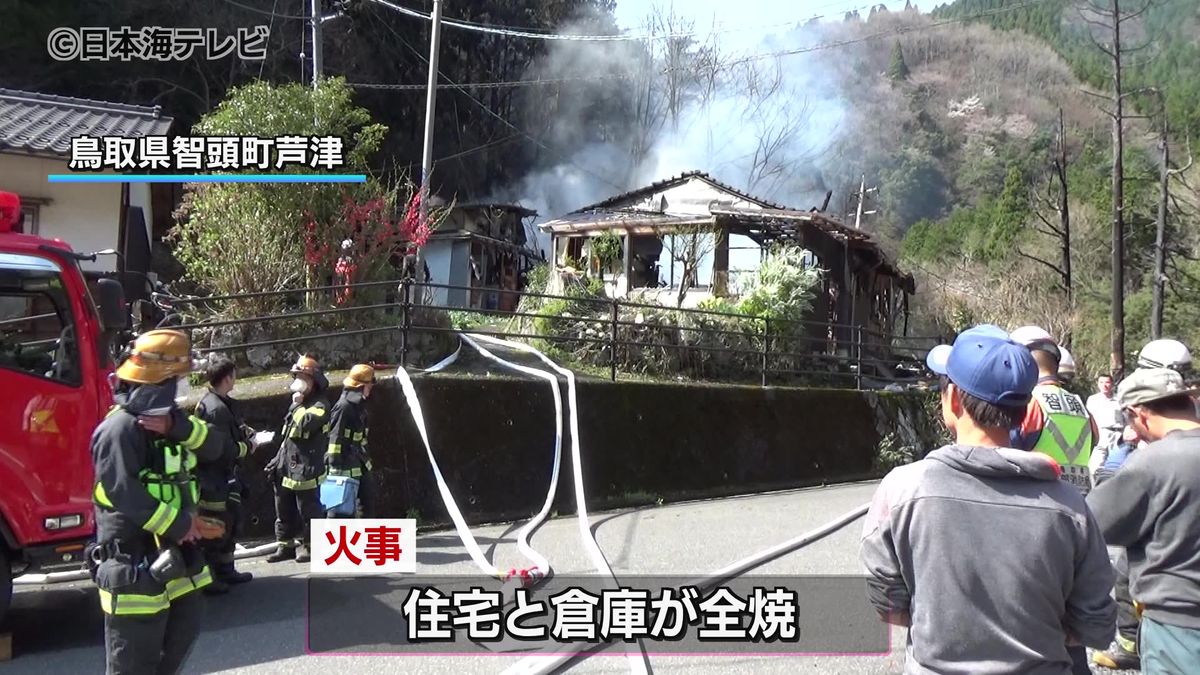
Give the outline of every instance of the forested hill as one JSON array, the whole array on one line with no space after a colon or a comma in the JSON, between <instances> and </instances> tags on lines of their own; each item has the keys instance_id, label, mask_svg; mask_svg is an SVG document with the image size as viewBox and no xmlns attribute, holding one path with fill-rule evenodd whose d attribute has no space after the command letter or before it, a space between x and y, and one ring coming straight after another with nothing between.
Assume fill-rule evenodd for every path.
<instances>
[{"instance_id":1,"label":"forested hill","mask_svg":"<svg viewBox=\"0 0 1200 675\"><path fill-rule=\"evenodd\" d=\"M1126 91L1155 87L1164 89L1171 127L1182 134L1200 134L1200 3L1195 0L1125 0L1121 11L1133 13L1147 5L1145 13L1123 26L1125 46L1132 48L1149 45L1128 55L1124 76ZM1103 89L1111 86L1111 60L1093 44L1089 31L1102 44L1108 45L1110 38L1102 34L1103 28L1088 21L1106 21L1105 17L1088 8L1104 8L1110 6L1109 0L1044 0L1032 2L1013 0L957 0L934 10L933 15L939 19L979 18L972 19L1004 30L1021 30L1045 41L1068 62L1076 75L1090 86ZM1137 98L1141 108L1152 107L1151 101L1144 96Z\"/></svg>"},{"instance_id":2,"label":"forested hill","mask_svg":"<svg viewBox=\"0 0 1200 675\"><path fill-rule=\"evenodd\" d=\"M878 12L865 19L853 17L837 28L844 40L884 34L896 37L868 40L828 63L848 83L843 93L855 113L831 154L848 181L861 171L879 191L878 212L866 225L881 236L897 239L903 263L918 275L921 330L949 331L978 320L1009 325L1040 323L1069 341L1087 372L1108 368L1111 313L1111 125L1102 96L1111 91L1111 63L1086 32L1093 15L1081 15L1076 9L1083 0L960 0L924 16L913 12ZM1192 0L1157 0L1145 14L1123 26L1125 45L1151 44L1126 58L1125 91L1154 86L1166 96L1170 126L1171 169L1184 169L1200 126L1200 4ZM1153 98L1138 96L1126 124L1124 288L1128 355L1149 339L1154 240L1160 197L1159 115ZM1166 213L1167 264L1164 335L1200 341L1200 314L1194 301L1200 289L1197 240L1197 169L1193 167L1172 177ZM1060 208L1063 187L1055 174L1060 109L1064 120L1071 275L1066 275ZM1129 0L1122 7L1131 12L1145 0Z\"/></svg>"}]
</instances>

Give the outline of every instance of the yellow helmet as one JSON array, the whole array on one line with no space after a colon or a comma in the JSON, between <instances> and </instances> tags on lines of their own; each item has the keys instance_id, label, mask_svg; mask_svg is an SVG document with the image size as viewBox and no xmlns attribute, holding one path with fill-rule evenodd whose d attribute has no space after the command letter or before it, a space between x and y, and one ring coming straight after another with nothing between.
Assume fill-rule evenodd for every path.
<instances>
[{"instance_id":1,"label":"yellow helmet","mask_svg":"<svg viewBox=\"0 0 1200 675\"><path fill-rule=\"evenodd\" d=\"M366 385L375 383L375 370L372 366L364 364L357 364L351 369L349 374L343 381L343 387L351 389L359 389Z\"/></svg>"},{"instance_id":2,"label":"yellow helmet","mask_svg":"<svg viewBox=\"0 0 1200 675\"><path fill-rule=\"evenodd\" d=\"M290 373L294 375L302 373L314 377L320 372L320 365L316 359L307 355L302 355L292 367Z\"/></svg>"},{"instance_id":3,"label":"yellow helmet","mask_svg":"<svg viewBox=\"0 0 1200 675\"><path fill-rule=\"evenodd\" d=\"M117 377L123 381L140 384L156 384L192 372L193 364L189 337L182 331L166 329L159 329L147 332L137 337L130 355L119 367L116 372Z\"/></svg>"}]
</instances>

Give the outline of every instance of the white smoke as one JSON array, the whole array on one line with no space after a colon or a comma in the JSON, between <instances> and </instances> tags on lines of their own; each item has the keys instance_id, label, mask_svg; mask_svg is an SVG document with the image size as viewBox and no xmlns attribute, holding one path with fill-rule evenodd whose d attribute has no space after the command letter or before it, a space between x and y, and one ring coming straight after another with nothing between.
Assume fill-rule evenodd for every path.
<instances>
[{"instance_id":1,"label":"white smoke","mask_svg":"<svg viewBox=\"0 0 1200 675\"><path fill-rule=\"evenodd\" d=\"M545 221L619 193L695 169L758 197L802 210L820 205L827 189L822 173L823 154L841 130L847 115L832 68L823 63L825 51L802 51L826 40L824 25L814 22L770 35L738 35L736 40L700 35L681 54L672 41L634 42L556 42L524 77L563 82L523 92L530 119L542 120L538 127L524 130L540 141L538 167L496 195L536 209ZM690 24L660 20L658 31L676 33ZM587 20L562 32L595 32L595 24ZM548 237L538 232L538 246L549 251Z\"/></svg>"}]
</instances>

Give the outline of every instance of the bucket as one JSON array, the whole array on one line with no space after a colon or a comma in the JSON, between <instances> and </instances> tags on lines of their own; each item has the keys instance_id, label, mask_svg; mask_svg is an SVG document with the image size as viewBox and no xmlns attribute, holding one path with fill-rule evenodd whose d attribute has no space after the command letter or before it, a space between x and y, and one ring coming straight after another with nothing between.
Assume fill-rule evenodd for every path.
<instances>
[{"instance_id":1,"label":"bucket","mask_svg":"<svg viewBox=\"0 0 1200 675\"><path fill-rule=\"evenodd\" d=\"M346 476L330 475L325 478L320 487L319 495L322 506L326 512L344 516L353 516L355 513L359 480Z\"/></svg>"}]
</instances>

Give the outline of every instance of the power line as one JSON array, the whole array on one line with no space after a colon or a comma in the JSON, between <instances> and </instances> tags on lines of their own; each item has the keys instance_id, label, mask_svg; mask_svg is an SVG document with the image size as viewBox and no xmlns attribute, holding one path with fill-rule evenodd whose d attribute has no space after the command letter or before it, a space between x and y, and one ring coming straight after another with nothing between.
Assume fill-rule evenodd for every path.
<instances>
[{"instance_id":1,"label":"power line","mask_svg":"<svg viewBox=\"0 0 1200 675\"><path fill-rule=\"evenodd\" d=\"M813 16L789 22L775 21L769 24L728 27L667 33L623 34L604 34L590 35L547 32L531 29L519 29L500 25L486 24L442 18L441 22L445 25L465 30L483 33L530 39L561 41L615 42L620 41L646 41L684 38L732 32L777 29L782 25L797 24L827 17L821 16ZM431 15L395 4L386 0L368 0L402 14L427 21L432 21ZM866 9L874 5L866 5L855 9Z\"/></svg>"},{"instance_id":2,"label":"power line","mask_svg":"<svg viewBox=\"0 0 1200 675\"><path fill-rule=\"evenodd\" d=\"M293 20L299 20L308 21L309 17L305 16L282 14L275 12L274 9L269 11L244 4L235 0L223 0L228 4L235 6L247 11L274 18Z\"/></svg>"},{"instance_id":3,"label":"power line","mask_svg":"<svg viewBox=\"0 0 1200 675\"><path fill-rule=\"evenodd\" d=\"M806 47L748 55L729 62L725 66L733 66L760 60L838 48L885 38L942 27L1017 10L1043 3L1049 0L1030 0L1020 4L995 9L967 16L925 24L883 31L861 37L817 44ZM439 89L457 89L468 88L485 89L534 86L596 81L633 79L639 75L619 75L555 78L437 85ZM367 89L394 90L426 90L428 85L420 84L348 83L353 87ZM662 75L685 67L675 67L661 70ZM395 30L388 28L399 37Z\"/></svg>"},{"instance_id":4,"label":"power line","mask_svg":"<svg viewBox=\"0 0 1200 675\"><path fill-rule=\"evenodd\" d=\"M502 116L495 112L465 89L439 70L438 75L467 97L489 115L495 118L518 134L526 138L542 149L557 156L563 161L616 190L624 190L621 186L614 184L606 178L576 163L569 158L546 145L539 139L520 128ZM393 28L386 22L381 23L410 51L420 60L428 65L429 61L426 57L413 47Z\"/></svg>"},{"instance_id":5,"label":"power line","mask_svg":"<svg viewBox=\"0 0 1200 675\"><path fill-rule=\"evenodd\" d=\"M557 78L490 82L486 83L437 84L438 89L457 89L463 87L481 89L506 88L513 87L560 84L575 82L589 82L613 79L631 79L633 75L607 75L603 76ZM427 90L427 84L352 83L348 83L348 86L365 89L396 90Z\"/></svg>"}]
</instances>

